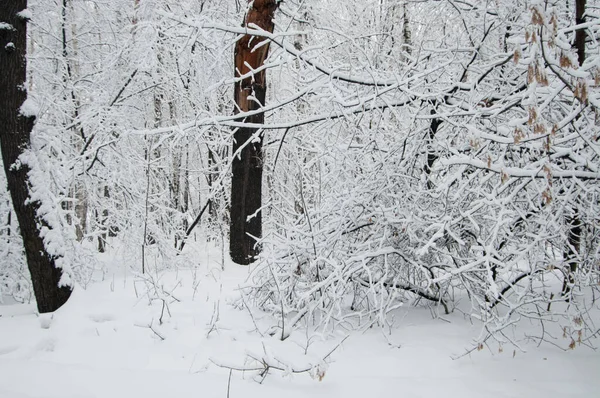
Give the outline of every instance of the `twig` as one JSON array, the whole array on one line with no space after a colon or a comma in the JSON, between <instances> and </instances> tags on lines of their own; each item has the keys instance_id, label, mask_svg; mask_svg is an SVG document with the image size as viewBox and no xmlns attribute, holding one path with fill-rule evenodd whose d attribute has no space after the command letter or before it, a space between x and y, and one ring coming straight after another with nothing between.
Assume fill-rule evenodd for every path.
<instances>
[{"instance_id":1,"label":"twig","mask_svg":"<svg viewBox=\"0 0 600 398\"><path fill-rule=\"evenodd\" d=\"M228 379L227 394L227 398L231 397L230 396L230 392L231 380L233 370L231 368L230 370Z\"/></svg>"},{"instance_id":2,"label":"twig","mask_svg":"<svg viewBox=\"0 0 600 398\"><path fill-rule=\"evenodd\" d=\"M166 338L155 330L152 325L152 323L148 324L150 325L134 325L140 327L145 327L149 329L157 336L162 340L160 341L164 341Z\"/></svg>"},{"instance_id":3,"label":"twig","mask_svg":"<svg viewBox=\"0 0 600 398\"><path fill-rule=\"evenodd\" d=\"M230 375L233 370L242 372L253 371L259 371L262 378L260 384L265 378L271 369L286 372L290 372L295 374L306 373L310 372L319 365L312 365L303 368L285 367L285 362L281 361L280 359L274 358L273 359L282 365L275 365L267 361L267 358L259 358L250 354L246 356L261 365L260 366L250 367L238 367L221 364L212 358L208 360L220 368L230 369ZM349 334L322 358L320 362L325 362L341 345L349 336ZM319 379L323 377L320 375Z\"/></svg>"},{"instance_id":4,"label":"twig","mask_svg":"<svg viewBox=\"0 0 600 398\"><path fill-rule=\"evenodd\" d=\"M217 329L216 325L220 318L219 313L220 301L219 301L215 303L214 304L213 313L211 317L210 325L211 327L206 336L208 338L213 331L217 330Z\"/></svg>"},{"instance_id":5,"label":"twig","mask_svg":"<svg viewBox=\"0 0 600 398\"><path fill-rule=\"evenodd\" d=\"M184 238L181 242L181 244L179 248L179 252L181 252L185 246L187 239L193 230L199 222L202 216L208 207L212 202L213 201L209 199L204 206L192 224L188 229Z\"/></svg>"},{"instance_id":6,"label":"twig","mask_svg":"<svg viewBox=\"0 0 600 398\"><path fill-rule=\"evenodd\" d=\"M251 319L255 327L255 330L262 336L260 337L264 337L264 335L259 329L255 319L254 316L245 300L243 292L241 295L242 303L249 313L251 317Z\"/></svg>"}]
</instances>

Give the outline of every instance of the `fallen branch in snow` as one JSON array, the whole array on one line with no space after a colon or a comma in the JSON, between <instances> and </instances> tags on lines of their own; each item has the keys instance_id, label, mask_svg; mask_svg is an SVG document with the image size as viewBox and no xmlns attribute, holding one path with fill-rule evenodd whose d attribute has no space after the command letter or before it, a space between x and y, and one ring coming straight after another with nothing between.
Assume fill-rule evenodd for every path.
<instances>
[{"instance_id":1,"label":"fallen branch in snow","mask_svg":"<svg viewBox=\"0 0 600 398\"><path fill-rule=\"evenodd\" d=\"M502 290L494 301L490 303L489 308L492 309L502 302L505 295L520 281L537 273L544 272L538 269L530 272L523 273L517 277L511 282L508 283ZM549 301L548 308L549 308L551 303Z\"/></svg>"},{"instance_id":2,"label":"fallen branch in snow","mask_svg":"<svg viewBox=\"0 0 600 398\"><path fill-rule=\"evenodd\" d=\"M266 348L263 343L264 355L258 356L251 353L246 353L247 357L256 363L256 365L248 366L239 366L223 363L213 358L209 358L210 362L219 367L235 371L245 372L250 371L258 371L261 379L259 383L262 383L271 370L276 370L288 373L298 374L303 373L309 373L312 378L321 381L325 375L327 367L326 361L341 345L349 336L346 336L316 364L303 367L296 367L287 364L281 360L268 354Z\"/></svg>"},{"instance_id":3,"label":"fallen branch in snow","mask_svg":"<svg viewBox=\"0 0 600 398\"><path fill-rule=\"evenodd\" d=\"M448 306L446 302L441 296L437 296L426 291L418 287L407 284L395 283L382 282L383 286L388 288L392 287L397 289L404 290L408 291L428 300L441 304L444 308L446 314L449 314L449 310ZM356 277L352 279L358 283L365 287L369 287L372 285L370 283L360 278Z\"/></svg>"},{"instance_id":4,"label":"fallen branch in snow","mask_svg":"<svg viewBox=\"0 0 600 398\"><path fill-rule=\"evenodd\" d=\"M210 328L206 335L207 340L212 332L217 330L217 323L219 322L220 318L220 300L214 303L213 314L211 315L211 319L209 324Z\"/></svg>"},{"instance_id":5,"label":"fallen branch in snow","mask_svg":"<svg viewBox=\"0 0 600 398\"><path fill-rule=\"evenodd\" d=\"M151 323L148 327L153 333L161 339L161 341L164 341L166 338L155 330L152 326L152 324Z\"/></svg>"},{"instance_id":6,"label":"fallen branch in snow","mask_svg":"<svg viewBox=\"0 0 600 398\"><path fill-rule=\"evenodd\" d=\"M146 325L135 324L134 326L150 329L153 333L163 341L167 338L165 337L153 328L152 321L150 324Z\"/></svg>"}]
</instances>

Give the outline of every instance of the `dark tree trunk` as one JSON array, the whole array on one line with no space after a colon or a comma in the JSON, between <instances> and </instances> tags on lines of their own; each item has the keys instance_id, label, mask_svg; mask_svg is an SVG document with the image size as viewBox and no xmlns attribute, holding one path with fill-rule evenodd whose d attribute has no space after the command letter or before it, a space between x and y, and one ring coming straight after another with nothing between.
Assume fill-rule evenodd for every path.
<instances>
[{"instance_id":1,"label":"dark tree trunk","mask_svg":"<svg viewBox=\"0 0 600 398\"><path fill-rule=\"evenodd\" d=\"M238 155L234 155L232 166L230 243L230 254L233 261L239 264L249 264L260 251L256 244L256 239L262 236L262 218L259 210L261 206L263 162L262 143L262 135L251 139L258 130L256 128L242 127L234 133L233 154L243 147ZM266 71L261 71L235 84L234 95L236 106L236 113L260 109L265 102L266 94ZM246 35L237 42L235 49L235 76L238 77L262 66L268 54L269 44L261 45L264 39L257 37ZM272 32L274 27L273 18L277 5L277 0L254 0L244 22L244 26L255 24L265 31ZM262 124L264 120L264 112L239 120L248 123ZM256 99L248 99L251 95Z\"/></svg>"},{"instance_id":2,"label":"dark tree trunk","mask_svg":"<svg viewBox=\"0 0 600 398\"><path fill-rule=\"evenodd\" d=\"M427 148L427 162L424 168L427 178L427 185L428 189L433 189L433 184L430 178L433 166L438 157L433 149L435 137L442 122L439 118L432 118L431 121L428 133L429 133L429 138ZM433 117L436 115L436 110L432 109L430 113Z\"/></svg>"},{"instance_id":3,"label":"dark tree trunk","mask_svg":"<svg viewBox=\"0 0 600 398\"><path fill-rule=\"evenodd\" d=\"M568 231L567 238L568 240L564 254L567 264L567 275L564 280L563 287L563 294L569 299L572 285L575 283L575 276L574 275L578 268L579 264L578 260L581 247L581 237L583 230L583 226L580 217L579 211L577 207L577 203L575 203L573 209L573 216L567 219ZM583 65L585 58L585 44L587 37L587 33L585 29L578 29L575 33L575 39L573 43L573 47L577 52L579 66ZM575 24L581 24L585 22L584 16L586 7L586 0L575 0Z\"/></svg>"},{"instance_id":4,"label":"dark tree trunk","mask_svg":"<svg viewBox=\"0 0 600 398\"><path fill-rule=\"evenodd\" d=\"M4 1L0 9L0 22L7 24L0 31L0 145L8 186L19 225L25 249L26 257L39 312L42 313L55 311L66 302L71 293L70 287L59 287L62 271L55 266L54 258L47 253L38 225L44 222L37 218L38 203L26 202L29 196L28 179L29 166L19 165L18 158L30 145L30 136L35 120L35 116L25 116L21 114L21 107L27 97L26 86L26 36L27 20L17 14L28 6L26 0Z\"/></svg>"},{"instance_id":5,"label":"dark tree trunk","mask_svg":"<svg viewBox=\"0 0 600 398\"><path fill-rule=\"evenodd\" d=\"M583 230L579 215L579 211L576 207L574 210L574 216L567 219L568 229L568 241L566 246L565 255L567 266L567 275L564 280L563 287L563 295L567 296L571 291L572 285L576 282L574 275L578 268L579 263L578 260L581 244L581 235Z\"/></svg>"},{"instance_id":6,"label":"dark tree trunk","mask_svg":"<svg viewBox=\"0 0 600 398\"><path fill-rule=\"evenodd\" d=\"M98 237L98 252L103 253L106 251L106 245L107 235L113 237L110 234L111 229L109 226L107 232L107 226L109 215L108 209L104 208L100 213L96 210L96 218L101 226L102 231ZM109 187L106 184L103 189L103 196L106 200L107 203L110 199ZM105 202L105 206L107 205Z\"/></svg>"},{"instance_id":7,"label":"dark tree trunk","mask_svg":"<svg viewBox=\"0 0 600 398\"><path fill-rule=\"evenodd\" d=\"M578 58L578 62L581 67L585 59L585 43L587 38L587 34L586 29L578 29L575 34L575 38L573 46L577 50ZM585 20L584 16L586 8L586 0L575 0L575 24L583 24Z\"/></svg>"}]
</instances>

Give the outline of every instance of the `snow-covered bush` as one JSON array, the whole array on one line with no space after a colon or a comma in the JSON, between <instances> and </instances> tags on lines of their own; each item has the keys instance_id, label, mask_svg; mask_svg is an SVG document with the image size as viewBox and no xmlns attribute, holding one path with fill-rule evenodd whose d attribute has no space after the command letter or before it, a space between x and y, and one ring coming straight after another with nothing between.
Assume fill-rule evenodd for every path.
<instances>
[{"instance_id":1,"label":"snow-covered bush","mask_svg":"<svg viewBox=\"0 0 600 398\"><path fill-rule=\"evenodd\" d=\"M430 303L443 313L458 308L483 321L482 341L490 338L519 345L509 327L525 317L541 324L538 339L553 340L545 325L555 323L576 333L579 343L598 334L588 312L598 308L599 251L600 187L597 109L600 104L597 62L600 58L597 43L588 44L585 61L579 67L573 42L573 11L561 3L547 8L543 3L476 5L435 2L406 7L412 26L411 43L405 43L407 62L383 71L369 62L372 42L364 42L359 16L339 17L350 25L326 30L340 34L331 46L341 52L337 58L312 57L297 67L312 85L309 106L289 111L299 122L288 129L282 149L275 145L271 155L279 159L267 180L270 190L270 228L261 243L265 247L247 290L257 305L282 317L280 327L292 328L303 316L324 329L346 323L353 318L376 320L383 324L389 311L411 298ZM589 22L590 37L596 37L600 26ZM319 122L305 127L302 119ZM324 73L326 83L315 84ZM310 109L310 103L319 103L318 109ZM300 112L316 112L310 117Z\"/></svg>"}]
</instances>

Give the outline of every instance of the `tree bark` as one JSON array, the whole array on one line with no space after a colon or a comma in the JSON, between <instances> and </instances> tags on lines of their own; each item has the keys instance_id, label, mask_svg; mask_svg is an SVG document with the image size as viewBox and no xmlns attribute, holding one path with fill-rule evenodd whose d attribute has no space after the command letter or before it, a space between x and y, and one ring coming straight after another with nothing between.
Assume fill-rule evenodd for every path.
<instances>
[{"instance_id":1,"label":"tree bark","mask_svg":"<svg viewBox=\"0 0 600 398\"><path fill-rule=\"evenodd\" d=\"M0 28L0 107L0 145L8 186L19 225L25 249L26 257L39 312L42 313L55 311L66 302L71 293L71 288L67 286L58 287L63 272L56 267L55 260L47 251L40 233L39 225L45 223L36 216L40 203L28 201L29 195L28 174L30 170L28 166L19 162L18 158L30 145L30 135L36 118L28 112L21 113L21 107L27 98L26 85L26 39L27 19L17 14L27 8L27 0L12 0L3 3L0 9L0 22L7 24Z\"/></svg>"},{"instance_id":2,"label":"tree bark","mask_svg":"<svg viewBox=\"0 0 600 398\"><path fill-rule=\"evenodd\" d=\"M577 199L573 205L573 216L567 218L566 222L568 227L567 242L564 255L567 263L567 274L563 283L563 295L569 299L571 288L575 282L575 273L579 266L579 258L581 247L581 238L583 231L583 226L577 206ZM573 49L577 51L579 66L582 66L585 60L585 44L587 37L587 33L585 29L578 29L575 33L575 39L573 43ZM575 24L581 24L585 22L584 16L586 8L586 0L575 0Z\"/></svg>"},{"instance_id":3,"label":"tree bark","mask_svg":"<svg viewBox=\"0 0 600 398\"><path fill-rule=\"evenodd\" d=\"M576 50L578 55L578 62L580 66L584 64L585 58L585 44L587 37L587 33L585 28L576 30L573 46ZM585 23L585 18L584 16L586 8L586 0L575 0L575 21L576 25Z\"/></svg>"},{"instance_id":4,"label":"tree bark","mask_svg":"<svg viewBox=\"0 0 600 398\"><path fill-rule=\"evenodd\" d=\"M243 146L239 155L234 156L232 164L231 213L230 236L230 254L233 261L239 264L250 264L260 251L255 241L262 236L261 200L262 190L263 157L262 148L262 134L252 140L253 135L258 132L256 128L243 127L234 132L233 154ZM262 38L245 34L235 45L235 76L239 77L261 67L268 54L269 46ZM236 106L236 113L257 110L264 106L266 95L266 73L264 70L235 83L234 98ZM256 25L267 32L273 32L274 24L273 19L278 0L249 0L251 5L244 22L243 26ZM264 112L239 120L249 123L263 124L264 120Z\"/></svg>"}]
</instances>

